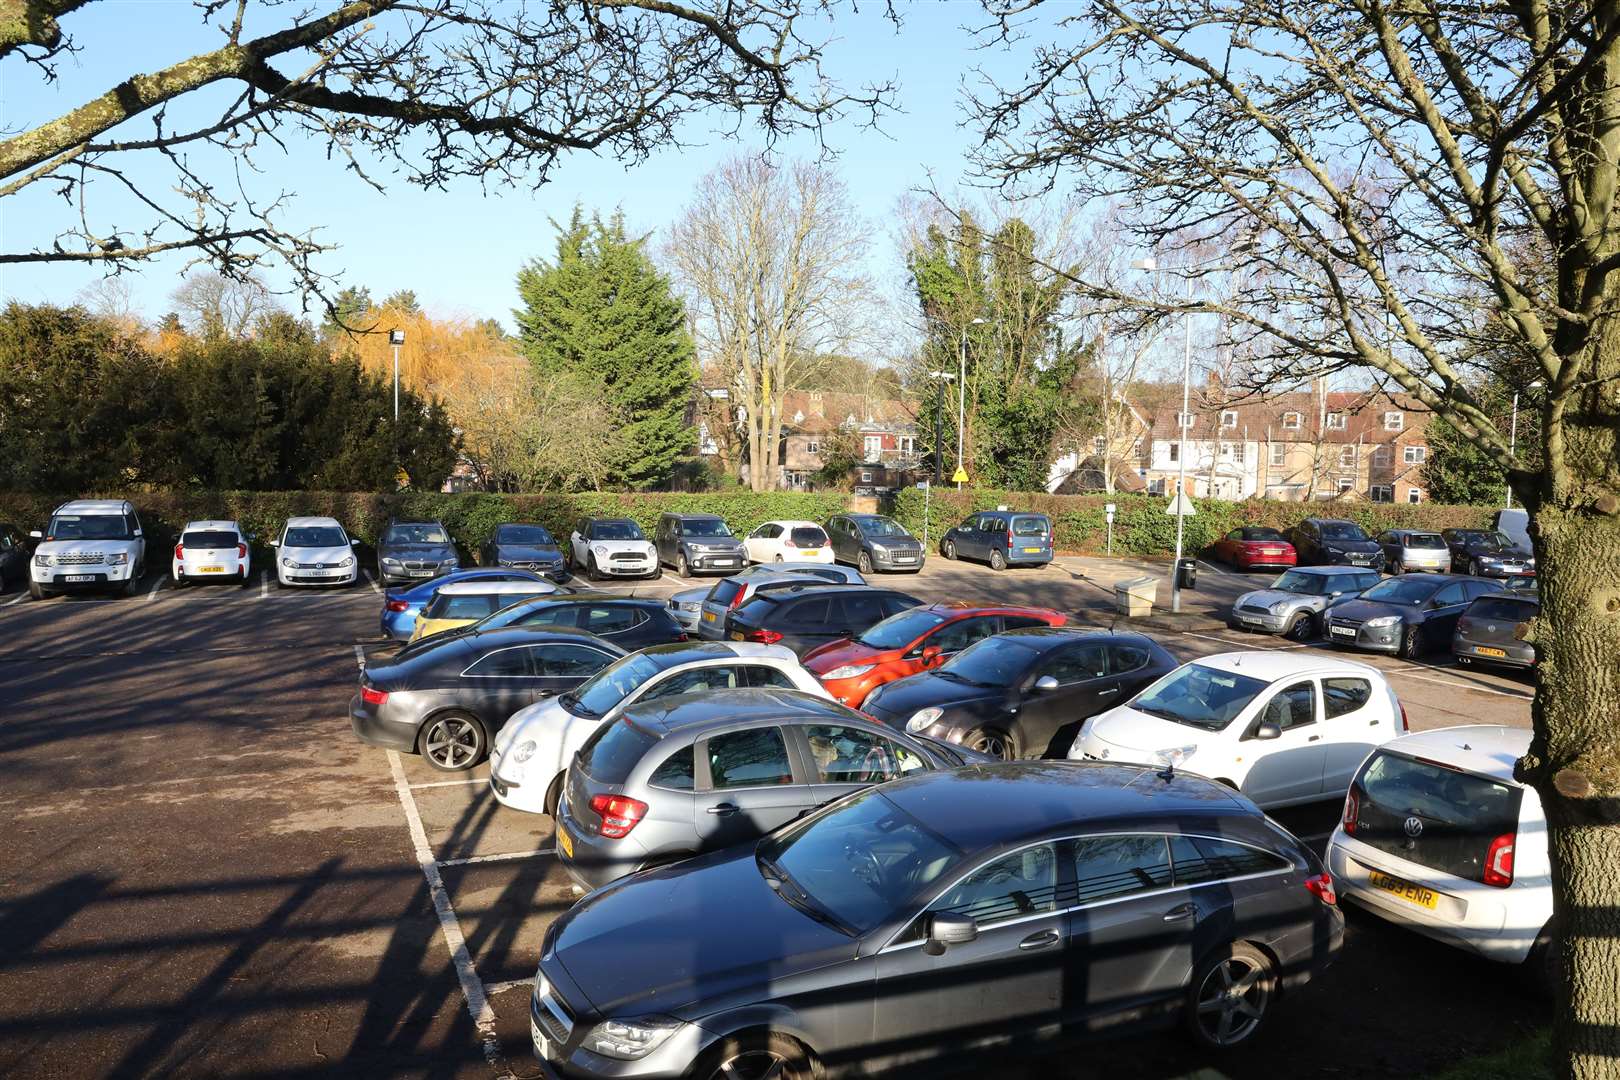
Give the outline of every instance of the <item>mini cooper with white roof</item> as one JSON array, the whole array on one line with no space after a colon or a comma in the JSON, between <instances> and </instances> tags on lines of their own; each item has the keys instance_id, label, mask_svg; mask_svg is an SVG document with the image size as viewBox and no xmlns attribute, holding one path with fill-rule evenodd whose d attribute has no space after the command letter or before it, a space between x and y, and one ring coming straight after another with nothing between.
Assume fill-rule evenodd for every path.
<instances>
[{"instance_id":1,"label":"mini cooper with white roof","mask_svg":"<svg viewBox=\"0 0 1620 1080\"><path fill-rule=\"evenodd\" d=\"M569 567L573 572L583 572L589 580L598 580L604 577L657 577L661 575L656 548L634 521L626 518L588 518L579 519L569 538L566 554Z\"/></svg>"},{"instance_id":2,"label":"mini cooper with white roof","mask_svg":"<svg viewBox=\"0 0 1620 1080\"><path fill-rule=\"evenodd\" d=\"M1232 786L1264 808L1341 798L1362 762L1374 748L1408 730L1404 709L1381 673L1368 665L1315 654L1252 651L1217 654L1179 667L1124 704L1085 721L1068 755L1072 759L1139 762L1178 761L1188 769Z\"/></svg>"},{"instance_id":3,"label":"mini cooper with white roof","mask_svg":"<svg viewBox=\"0 0 1620 1080\"><path fill-rule=\"evenodd\" d=\"M289 519L279 537L270 543L275 550L278 583L284 587L294 585L350 585L358 580L358 562L354 549L356 544L336 520L329 517L295 517Z\"/></svg>"},{"instance_id":4,"label":"mini cooper with white roof","mask_svg":"<svg viewBox=\"0 0 1620 1080\"><path fill-rule=\"evenodd\" d=\"M1327 861L1342 896L1386 919L1495 962L1524 966L1534 988L1549 992L1557 978L1557 950L1552 935L1553 899L1546 822L1537 791L1513 778L1516 762L1530 749L1529 729L1468 725L1410 734L1377 748L1359 769L1346 796L1341 822L1328 843Z\"/></svg>"},{"instance_id":5,"label":"mini cooper with white roof","mask_svg":"<svg viewBox=\"0 0 1620 1080\"><path fill-rule=\"evenodd\" d=\"M191 581L227 581L243 586L249 583L251 572L249 539L237 522L225 520L193 521L186 525L173 552L171 575L176 586L182 586Z\"/></svg>"},{"instance_id":6,"label":"mini cooper with white roof","mask_svg":"<svg viewBox=\"0 0 1620 1080\"><path fill-rule=\"evenodd\" d=\"M1291 569L1282 574L1267 588L1243 594L1234 603L1229 622L1234 629L1279 633L1291 640L1308 641L1320 636L1324 614L1330 606L1354 597L1364 590L1379 583L1381 575L1375 570L1345 566L1324 566Z\"/></svg>"},{"instance_id":7,"label":"mini cooper with white roof","mask_svg":"<svg viewBox=\"0 0 1620 1080\"><path fill-rule=\"evenodd\" d=\"M115 589L132 596L145 570L145 542L142 526L134 507L125 500L80 500L63 504L54 511L45 530L29 533L37 543L30 564L29 590L35 601L61 592Z\"/></svg>"}]
</instances>

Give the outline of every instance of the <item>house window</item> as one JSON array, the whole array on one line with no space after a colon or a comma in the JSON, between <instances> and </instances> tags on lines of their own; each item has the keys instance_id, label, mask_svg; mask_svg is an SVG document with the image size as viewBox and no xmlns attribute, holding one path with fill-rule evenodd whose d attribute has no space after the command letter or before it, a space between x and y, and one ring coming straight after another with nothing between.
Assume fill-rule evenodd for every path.
<instances>
[{"instance_id":1,"label":"house window","mask_svg":"<svg viewBox=\"0 0 1620 1080\"><path fill-rule=\"evenodd\" d=\"M1352 467L1356 466L1357 449L1354 443L1341 447L1339 463L1341 467Z\"/></svg>"},{"instance_id":2,"label":"house window","mask_svg":"<svg viewBox=\"0 0 1620 1080\"><path fill-rule=\"evenodd\" d=\"M812 439L806 443L806 452L813 455L818 454L820 449L818 440Z\"/></svg>"},{"instance_id":3,"label":"house window","mask_svg":"<svg viewBox=\"0 0 1620 1080\"><path fill-rule=\"evenodd\" d=\"M1154 478L1149 480L1148 485L1148 494L1161 495L1165 494L1166 486L1166 481L1162 478Z\"/></svg>"},{"instance_id":4,"label":"house window","mask_svg":"<svg viewBox=\"0 0 1620 1080\"><path fill-rule=\"evenodd\" d=\"M1237 443L1232 445L1232 459L1235 464L1240 465L1245 464L1246 456L1246 444L1242 443Z\"/></svg>"},{"instance_id":5,"label":"house window","mask_svg":"<svg viewBox=\"0 0 1620 1080\"><path fill-rule=\"evenodd\" d=\"M1302 413L1292 412L1286 412L1283 416L1282 425L1284 430L1296 431L1301 429L1302 423Z\"/></svg>"},{"instance_id":6,"label":"house window","mask_svg":"<svg viewBox=\"0 0 1620 1080\"><path fill-rule=\"evenodd\" d=\"M868 483L872 482L873 474L871 470L864 469L860 471L860 483Z\"/></svg>"},{"instance_id":7,"label":"house window","mask_svg":"<svg viewBox=\"0 0 1620 1080\"><path fill-rule=\"evenodd\" d=\"M1179 462L1180 456L1180 444L1175 442L1169 443L1169 450L1168 455L1171 462Z\"/></svg>"},{"instance_id":8,"label":"house window","mask_svg":"<svg viewBox=\"0 0 1620 1080\"><path fill-rule=\"evenodd\" d=\"M1143 440L1139 438L1134 440L1132 447L1132 454L1134 458L1139 460L1142 456L1144 447Z\"/></svg>"},{"instance_id":9,"label":"house window","mask_svg":"<svg viewBox=\"0 0 1620 1080\"><path fill-rule=\"evenodd\" d=\"M1223 429L1236 429L1238 422L1238 416L1236 412L1232 410L1226 410L1221 413L1220 418L1220 424Z\"/></svg>"},{"instance_id":10,"label":"house window","mask_svg":"<svg viewBox=\"0 0 1620 1080\"><path fill-rule=\"evenodd\" d=\"M1389 485L1373 485L1370 490L1370 497L1373 502L1386 503L1393 503L1393 487Z\"/></svg>"},{"instance_id":11,"label":"house window","mask_svg":"<svg viewBox=\"0 0 1620 1080\"><path fill-rule=\"evenodd\" d=\"M882 436L866 436L864 439L865 459L869 461L876 461L880 459L882 450Z\"/></svg>"},{"instance_id":12,"label":"house window","mask_svg":"<svg viewBox=\"0 0 1620 1080\"><path fill-rule=\"evenodd\" d=\"M1353 491L1354 487L1354 481L1346 478L1340 478L1337 483L1338 493L1342 496Z\"/></svg>"},{"instance_id":13,"label":"house window","mask_svg":"<svg viewBox=\"0 0 1620 1080\"><path fill-rule=\"evenodd\" d=\"M915 437L907 436L899 436L897 440L898 449L901 454L910 455L915 453Z\"/></svg>"},{"instance_id":14,"label":"house window","mask_svg":"<svg viewBox=\"0 0 1620 1080\"><path fill-rule=\"evenodd\" d=\"M1407 494L1407 502L1411 504L1419 504L1422 500L1422 494L1419 488L1409 488Z\"/></svg>"},{"instance_id":15,"label":"house window","mask_svg":"<svg viewBox=\"0 0 1620 1080\"><path fill-rule=\"evenodd\" d=\"M1287 447L1281 444L1273 443L1269 447L1269 463L1271 467L1276 468L1285 467Z\"/></svg>"},{"instance_id":16,"label":"house window","mask_svg":"<svg viewBox=\"0 0 1620 1080\"><path fill-rule=\"evenodd\" d=\"M1093 454L1099 456L1104 455L1106 450L1106 439L1101 436L1096 436L1093 441Z\"/></svg>"},{"instance_id":17,"label":"house window","mask_svg":"<svg viewBox=\"0 0 1620 1080\"><path fill-rule=\"evenodd\" d=\"M1420 464L1424 462L1426 458L1426 447L1421 445L1409 445L1404 448L1403 459L1406 464Z\"/></svg>"},{"instance_id":18,"label":"house window","mask_svg":"<svg viewBox=\"0 0 1620 1080\"><path fill-rule=\"evenodd\" d=\"M1233 444L1222 441L1219 445L1219 454L1223 458L1231 459L1233 452Z\"/></svg>"},{"instance_id":19,"label":"house window","mask_svg":"<svg viewBox=\"0 0 1620 1080\"><path fill-rule=\"evenodd\" d=\"M1376 468L1387 468L1391 465L1392 459L1392 451L1390 447L1382 445L1375 448L1372 458L1372 465Z\"/></svg>"},{"instance_id":20,"label":"house window","mask_svg":"<svg viewBox=\"0 0 1620 1080\"><path fill-rule=\"evenodd\" d=\"M1194 422L1194 414L1187 412L1178 413L1178 418L1181 428L1188 429L1192 427Z\"/></svg>"},{"instance_id":21,"label":"house window","mask_svg":"<svg viewBox=\"0 0 1620 1080\"><path fill-rule=\"evenodd\" d=\"M1397 411L1386 411L1383 416L1384 427L1386 431L1397 432L1403 430L1404 424L1404 413Z\"/></svg>"},{"instance_id":22,"label":"house window","mask_svg":"<svg viewBox=\"0 0 1620 1080\"><path fill-rule=\"evenodd\" d=\"M1344 430L1347 425L1347 419L1344 413L1340 412L1332 412L1327 414L1326 419L1326 428L1329 430Z\"/></svg>"}]
</instances>

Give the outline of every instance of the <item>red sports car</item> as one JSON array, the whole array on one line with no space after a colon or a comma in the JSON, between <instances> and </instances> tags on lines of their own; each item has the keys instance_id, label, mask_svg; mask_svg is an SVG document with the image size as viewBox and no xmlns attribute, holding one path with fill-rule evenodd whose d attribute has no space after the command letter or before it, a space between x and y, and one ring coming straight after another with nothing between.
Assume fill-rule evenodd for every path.
<instances>
[{"instance_id":1,"label":"red sports car","mask_svg":"<svg viewBox=\"0 0 1620 1080\"><path fill-rule=\"evenodd\" d=\"M1274 568L1291 568L1297 564L1297 554L1291 543L1277 530L1267 527L1250 526L1235 529L1216 542L1213 549L1215 557L1237 568L1246 570L1263 567Z\"/></svg>"},{"instance_id":2,"label":"red sports car","mask_svg":"<svg viewBox=\"0 0 1620 1080\"><path fill-rule=\"evenodd\" d=\"M855 638L829 642L804 655L803 664L839 702L857 709L877 686L937 667L969 645L1006 630L1039 626L1063 626L1067 617L1056 610L1028 607L979 607L960 602L913 607L878 623Z\"/></svg>"}]
</instances>

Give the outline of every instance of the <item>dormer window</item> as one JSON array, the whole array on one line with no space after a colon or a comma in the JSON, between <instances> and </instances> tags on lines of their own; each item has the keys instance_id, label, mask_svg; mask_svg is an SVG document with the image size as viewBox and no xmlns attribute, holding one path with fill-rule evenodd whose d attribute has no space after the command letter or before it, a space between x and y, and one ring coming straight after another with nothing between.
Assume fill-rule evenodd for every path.
<instances>
[{"instance_id":1,"label":"dormer window","mask_svg":"<svg viewBox=\"0 0 1620 1080\"><path fill-rule=\"evenodd\" d=\"M1284 414L1282 420L1282 426L1285 431L1297 431L1301 429L1302 423L1302 413L1290 411Z\"/></svg>"},{"instance_id":2,"label":"dormer window","mask_svg":"<svg viewBox=\"0 0 1620 1080\"><path fill-rule=\"evenodd\" d=\"M1178 413L1179 424L1181 428L1188 429L1192 427L1194 422L1194 414L1188 412Z\"/></svg>"},{"instance_id":3,"label":"dormer window","mask_svg":"<svg viewBox=\"0 0 1620 1080\"><path fill-rule=\"evenodd\" d=\"M1329 412L1326 417L1326 428L1329 430L1345 430L1347 423L1347 419L1345 414L1341 412Z\"/></svg>"},{"instance_id":4,"label":"dormer window","mask_svg":"<svg viewBox=\"0 0 1620 1080\"><path fill-rule=\"evenodd\" d=\"M1384 427L1386 431L1395 432L1403 431L1404 425L1404 413L1397 411L1386 411L1383 416Z\"/></svg>"},{"instance_id":5,"label":"dormer window","mask_svg":"<svg viewBox=\"0 0 1620 1080\"><path fill-rule=\"evenodd\" d=\"M1235 410L1224 410L1220 416L1220 426L1224 429L1235 429L1238 424L1238 416Z\"/></svg>"}]
</instances>

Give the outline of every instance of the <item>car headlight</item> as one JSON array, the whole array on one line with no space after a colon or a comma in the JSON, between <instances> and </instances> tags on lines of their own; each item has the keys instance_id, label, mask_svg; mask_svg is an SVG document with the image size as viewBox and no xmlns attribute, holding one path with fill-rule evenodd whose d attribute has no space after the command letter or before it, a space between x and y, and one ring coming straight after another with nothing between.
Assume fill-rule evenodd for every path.
<instances>
[{"instance_id":1,"label":"car headlight","mask_svg":"<svg viewBox=\"0 0 1620 1080\"><path fill-rule=\"evenodd\" d=\"M106 560L109 565L125 565L129 562L128 554L123 552L107 554Z\"/></svg>"},{"instance_id":2,"label":"car headlight","mask_svg":"<svg viewBox=\"0 0 1620 1080\"><path fill-rule=\"evenodd\" d=\"M281 560L281 565L286 568L290 569L295 567L295 561L289 557L283 557Z\"/></svg>"},{"instance_id":3,"label":"car headlight","mask_svg":"<svg viewBox=\"0 0 1620 1080\"><path fill-rule=\"evenodd\" d=\"M1270 606L1269 610L1271 614L1280 616L1286 613L1290 606L1290 602L1286 601L1278 601Z\"/></svg>"},{"instance_id":4,"label":"car headlight","mask_svg":"<svg viewBox=\"0 0 1620 1080\"><path fill-rule=\"evenodd\" d=\"M645 1057L660 1046L684 1025L682 1021L670 1017L650 1016L627 1020L608 1020L597 1025L585 1036L584 1046L593 1052L621 1060L635 1060Z\"/></svg>"},{"instance_id":5,"label":"car headlight","mask_svg":"<svg viewBox=\"0 0 1620 1080\"><path fill-rule=\"evenodd\" d=\"M48 554L36 554L33 561L36 566L47 567L53 565L53 557Z\"/></svg>"},{"instance_id":6,"label":"car headlight","mask_svg":"<svg viewBox=\"0 0 1620 1080\"><path fill-rule=\"evenodd\" d=\"M1500 556L1489 554L1482 554L1477 557L1483 563L1495 563L1500 561Z\"/></svg>"},{"instance_id":7,"label":"car headlight","mask_svg":"<svg viewBox=\"0 0 1620 1080\"><path fill-rule=\"evenodd\" d=\"M869 672L876 665L870 664L862 665L844 665L831 670L821 678L827 680L838 680L854 678Z\"/></svg>"},{"instance_id":8,"label":"car headlight","mask_svg":"<svg viewBox=\"0 0 1620 1080\"><path fill-rule=\"evenodd\" d=\"M885 556L889 554L889 548L883 544L873 543L871 546L872 552L877 555Z\"/></svg>"},{"instance_id":9,"label":"car headlight","mask_svg":"<svg viewBox=\"0 0 1620 1080\"><path fill-rule=\"evenodd\" d=\"M537 748L535 740L525 740L513 750L511 759L517 763L525 763L533 756Z\"/></svg>"},{"instance_id":10,"label":"car headlight","mask_svg":"<svg viewBox=\"0 0 1620 1080\"><path fill-rule=\"evenodd\" d=\"M355 558L351 556L344 559L339 565L340 568L349 568L355 565Z\"/></svg>"},{"instance_id":11,"label":"car headlight","mask_svg":"<svg viewBox=\"0 0 1620 1080\"><path fill-rule=\"evenodd\" d=\"M606 557L608 553L608 549L604 546L598 545L593 545L591 548L592 553L599 557Z\"/></svg>"},{"instance_id":12,"label":"car headlight","mask_svg":"<svg viewBox=\"0 0 1620 1080\"><path fill-rule=\"evenodd\" d=\"M1363 622L1364 627L1372 629L1379 629L1391 627L1397 625L1401 622L1401 616L1381 616Z\"/></svg>"},{"instance_id":13,"label":"car headlight","mask_svg":"<svg viewBox=\"0 0 1620 1080\"><path fill-rule=\"evenodd\" d=\"M381 564L386 568L393 568L398 569L402 568L402 562L394 558L385 557L381 559Z\"/></svg>"},{"instance_id":14,"label":"car headlight","mask_svg":"<svg viewBox=\"0 0 1620 1080\"><path fill-rule=\"evenodd\" d=\"M497 561L497 565L503 567L511 567L516 564L513 560L501 559Z\"/></svg>"},{"instance_id":15,"label":"car headlight","mask_svg":"<svg viewBox=\"0 0 1620 1080\"><path fill-rule=\"evenodd\" d=\"M938 707L927 707L916 712L909 718L906 724L907 733L918 733L923 731L939 720L943 714L943 710Z\"/></svg>"}]
</instances>

